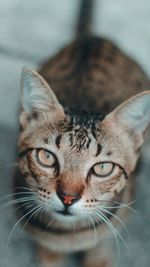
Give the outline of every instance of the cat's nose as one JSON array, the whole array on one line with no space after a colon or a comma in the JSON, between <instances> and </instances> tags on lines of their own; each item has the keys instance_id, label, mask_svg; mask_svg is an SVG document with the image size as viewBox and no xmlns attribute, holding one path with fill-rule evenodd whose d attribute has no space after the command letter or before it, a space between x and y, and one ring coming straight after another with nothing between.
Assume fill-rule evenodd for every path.
<instances>
[{"instance_id":1,"label":"cat's nose","mask_svg":"<svg viewBox=\"0 0 150 267\"><path fill-rule=\"evenodd\" d=\"M58 191L57 194L59 198L60 198L62 202L65 206L69 206L71 205L80 199L81 197L78 193L70 194L66 192L60 191Z\"/></svg>"}]
</instances>

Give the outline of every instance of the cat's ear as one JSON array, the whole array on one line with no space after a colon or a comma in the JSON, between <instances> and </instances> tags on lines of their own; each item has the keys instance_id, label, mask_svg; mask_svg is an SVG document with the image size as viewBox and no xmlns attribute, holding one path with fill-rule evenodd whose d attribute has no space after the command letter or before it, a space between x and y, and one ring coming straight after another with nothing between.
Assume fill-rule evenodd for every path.
<instances>
[{"instance_id":1,"label":"cat's ear","mask_svg":"<svg viewBox=\"0 0 150 267\"><path fill-rule=\"evenodd\" d=\"M124 102L106 117L106 120L113 123L117 126L117 128L127 132L129 134L130 138L132 138L136 147L135 148L137 149L142 145L143 141L143 134L150 124L150 90L146 90L148 91L143 91L143 92L136 95L128 100Z\"/></svg>"},{"instance_id":2,"label":"cat's ear","mask_svg":"<svg viewBox=\"0 0 150 267\"><path fill-rule=\"evenodd\" d=\"M26 116L28 116L28 119L33 114L37 113L39 115L45 114L47 112L50 114L51 118L64 116L64 113L63 108L59 102L58 101L55 95L48 84L47 83L37 72L24 67L22 72L21 85L21 106L22 110L21 117L21 124L25 123Z\"/></svg>"}]
</instances>

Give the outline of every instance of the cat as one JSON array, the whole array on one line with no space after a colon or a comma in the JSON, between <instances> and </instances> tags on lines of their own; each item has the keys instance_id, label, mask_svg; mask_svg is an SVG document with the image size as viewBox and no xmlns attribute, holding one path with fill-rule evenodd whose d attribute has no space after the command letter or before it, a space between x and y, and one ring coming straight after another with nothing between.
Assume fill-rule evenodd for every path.
<instances>
[{"instance_id":1,"label":"cat","mask_svg":"<svg viewBox=\"0 0 150 267\"><path fill-rule=\"evenodd\" d=\"M109 228L115 233L115 229L128 214L127 203L131 202L133 197L134 179L133 173L140 155L140 148L143 144L144 134L150 123L150 94L148 78L140 66L125 54L115 45L110 41L94 35L92 31L92 17L94 0L82 0L76 36L75 40L43 65L38 73L28 68L23 68L21 83L22 94L21 100L19 148L19 166L14 179L14 188L18 208L18 215L25 224L26 228L36 241L38 249L37 254L42 266L56 267L60 266L68 255L78 255L83 267L103 267L114 266L108 243L110 233Z\"/></svg>"}]
</instances>

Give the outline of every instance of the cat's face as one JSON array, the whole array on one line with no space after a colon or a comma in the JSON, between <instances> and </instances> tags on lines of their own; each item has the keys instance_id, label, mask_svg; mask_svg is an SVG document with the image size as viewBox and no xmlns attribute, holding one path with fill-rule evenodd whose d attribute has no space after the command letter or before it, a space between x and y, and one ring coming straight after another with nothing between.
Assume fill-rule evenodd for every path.
<instances>
[{"instance_id":1,"label":"cat's face","mask_svg":"<svg viewBox=\"0 0 150 267\"><path fill-rule=\"evenodd\" d=\"M35 187L37 192L37 202L40 203L51 213L58 218L71 219L80 219L88 216L88 213L96 213L96 209L101 203L103 207L108 201L113 200L121 191L125 187L127 175L126 170L127 164L126 160L122 155L122 145L117 144L115 139L112 141L107 134L104 134L105 130L101 124L93 133L93 129L88 129L83 125L73 123L71 127L68 119L52 126L47 120L43 121L39 119L39 123L34 122L35 126L29 124L20 139L20 145L23 155L20 160L21 170L28 175L26 177L27 184L33 188Z\"/></svg>"},{"instance_id":2,"label":"cat's face","mask_svg":"<svg viewBox=\"0 0 150 267\"><path fill-rule=\"evenodd\" d=\"M115 111L102 120L84 115L78 116L70 115L66 115L63 109L50 89L45 82L36 73L26 70L24 74L23 81L24 86L30 95L28 101L28 95L24 95L23 109L20 120L23 129L20 135L20 140L19 144L20 152L20 168L25 177L27 185L35 192L35 199L36 203L45 209L48 214L65 223L84 220L90 216L97 218L106 206L110 208L117 199L126 186L127 178L134 169L138 158L138 149L142 142L142 133L138 130L137 136L133 131L132 127L127 127L124 123L124 117L119 124ZM149 115L145 126L140 125L143 131L149 123L150 115ZM150 102L150 92L147 92L148 101ZM131 122L133 126L135 118ZM125 109L124 105L121 109Z\"/></svg>"}]
</instances>

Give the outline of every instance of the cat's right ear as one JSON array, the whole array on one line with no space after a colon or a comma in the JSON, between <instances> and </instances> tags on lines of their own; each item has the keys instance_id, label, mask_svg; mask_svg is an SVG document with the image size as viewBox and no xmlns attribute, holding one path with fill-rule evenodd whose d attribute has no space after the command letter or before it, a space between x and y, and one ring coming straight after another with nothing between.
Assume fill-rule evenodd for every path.
<instances>
[{"instance_id":1,"label":"cat's right ear","mask_svg":"<svg viewBox=\"0 0 150 267\"><path fill-rule=\"evenodd\" d=\"M144 133L150 124L150 90L148 90L140 93L132 97L124 102L120 105L105 118L105 124L107 121L107 125L109 125L113 128L115 128L116 132L120 134L123 137L125 133L127 133L129 138L130 138L130 144L134 144L134 149L137 151L142 144L144 139L143 140Z\"/></svg>"},{"instance_id":2,"label":"cat's right ear","mask_svg":"<svg viewBox=\"0 0 150 267\"><path fill-rule=\"evenodd\" d=\"M59 118L64 117L64 112L63 108L57 99L55 95L48 84L37 72L32 70L25 67L22 72L21 85L21 109L20 122L22 127L25 128L27 123L33 116L37 115L37 117L47 114L49 115L50 122L58 119Z\"/></svg>"}]
</instances>

